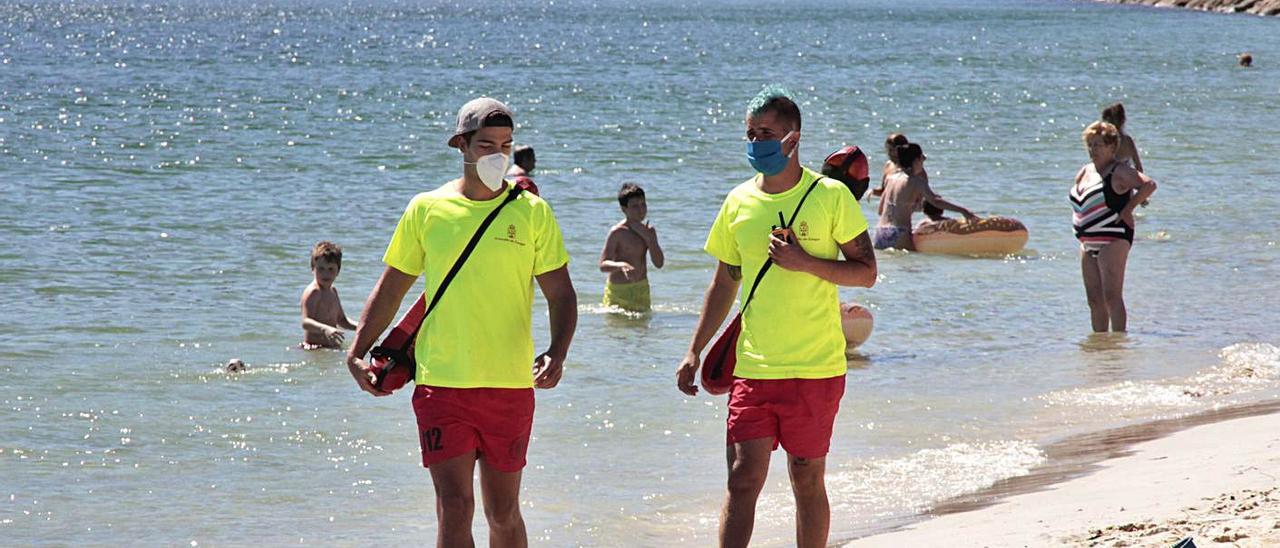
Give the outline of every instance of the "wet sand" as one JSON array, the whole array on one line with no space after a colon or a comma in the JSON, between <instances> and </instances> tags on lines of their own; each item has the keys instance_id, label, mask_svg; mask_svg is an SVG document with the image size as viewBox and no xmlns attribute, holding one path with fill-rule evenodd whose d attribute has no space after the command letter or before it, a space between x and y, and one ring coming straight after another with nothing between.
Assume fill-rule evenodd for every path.
<instances>
[{"instance_id":1,"label":"wet sand","mask_svg":"<svg viewBox=\"0 0 1280 548\"><path fill-rule=\"evenodd\" d=\"M1220 410L1179 419L1167 420L1070 438L1045 449L1050 463L1026 476L1002 482L987 490L945 503L931 511L933 518L887 533L852 541L849 546L925 546L929 545L1006 546L1074 545L1089 546L1168 546L1189 535L1201 546L1224 542L1242 546L1280 545L1280 424L1280 401Z\"/></svg>"}]
</instances>

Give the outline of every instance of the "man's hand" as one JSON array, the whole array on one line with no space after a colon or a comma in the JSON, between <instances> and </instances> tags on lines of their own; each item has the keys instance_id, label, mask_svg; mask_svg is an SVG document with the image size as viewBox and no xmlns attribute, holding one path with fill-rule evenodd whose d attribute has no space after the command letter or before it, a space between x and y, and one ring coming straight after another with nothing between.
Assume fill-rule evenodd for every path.
<instances>
[{"instance_id":1,"label":"man's hand","mask_svg":"<svg viewBox=\"0 0 1280 548\"><path fill-rule=\"evenodd\" d=\"M533 369L535 388L546 389L555 388L562 377L563 369L564 356L554 356L549 353L543 353L534 360Z\"/></svg>"},{"instance_id":2,"label":"man's hand","mask_svg":"<svg viewBox=\"0 0 1280 548\"><path fill-rule=\"evenodd\" d=\"M677 386L680 391L690 396L696 396L698 392L697 382L697 373L700 366L700 358L696 353L688 352L683 359L677 369Z\"/></svg>"},{"instance_id":3,"label":"man's hand","mask_svg":"<svg viewBox=\"0 0 1280 548\"><path fill-rule=\"evenodd\" d=\"M349 371L361 389L375 396L386 396L391 394L391 392L380 390L374 386L371 373L368 364L359 358L349 355L347 359L347 363Z\"/></svg>"},{"instance_id":4,"label":"man's hand","mask_svg":"<svg viewBox=\"0 0 1280 548\"><path fill-rule=\"evenodd\" d=\"M770 234L769 256L779 267L793 271L806 271L812 256L806 253L798 243L790 243Z\"/></svg>"}]
</instances>

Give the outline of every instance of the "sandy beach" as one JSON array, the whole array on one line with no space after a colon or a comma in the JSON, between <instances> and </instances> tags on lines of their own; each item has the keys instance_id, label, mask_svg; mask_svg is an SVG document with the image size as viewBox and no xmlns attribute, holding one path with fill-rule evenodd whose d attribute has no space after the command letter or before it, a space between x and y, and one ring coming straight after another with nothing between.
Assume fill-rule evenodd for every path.
<instances>
[{"instance_id":1,"label":"sandy beach","mask_svg":"<svg viewBox=\"0 0 1280 548\"><path fill-rule=\"evenodd\" d=\"M1184 538L1193 537L1196 545L1280 546L1280 437L1280 414L1271 413L1200 425L1157 439L1138 443L1123 455L1088 467L1095 471L1030 493L1015 495L974 511L945 514L891 533L864 538L846 545L851 547L952 546L1170 546Z\"/></svg>"}]
</instances>

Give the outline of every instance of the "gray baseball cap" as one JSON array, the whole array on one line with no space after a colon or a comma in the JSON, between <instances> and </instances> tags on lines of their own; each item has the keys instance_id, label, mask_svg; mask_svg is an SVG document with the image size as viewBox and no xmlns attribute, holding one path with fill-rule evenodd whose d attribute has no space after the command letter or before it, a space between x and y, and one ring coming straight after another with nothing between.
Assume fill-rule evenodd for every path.
<instances>
[{"instance_id":1,"label":"gray baseball cap","mask_svg":"<svg viewBox=\"0 0 1280 548\"><path fill-rule=\"evenodd\" d=\"M456 130L447 142L449 146L457 148L455 140L458 136L475 131L485 126L485 122L490 115L497 114L504 114L514 121L514 117L511 111L503 102L487 97L479 97L464 104L458 112Z\"/></svg>"}]
</instances>

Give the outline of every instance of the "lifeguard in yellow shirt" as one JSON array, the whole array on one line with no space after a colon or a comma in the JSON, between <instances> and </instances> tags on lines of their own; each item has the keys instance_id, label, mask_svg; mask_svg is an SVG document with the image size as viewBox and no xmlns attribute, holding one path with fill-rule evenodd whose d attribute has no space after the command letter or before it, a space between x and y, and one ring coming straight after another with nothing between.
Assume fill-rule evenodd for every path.
<instances>
[{"instance_id":1,"label":"lifeguard in yellow shirt","mask_svg":"<svg viewBox=\"0 0 1280 548\"><path fill-rule=\"evenodd\" d=\"M743 313L727 419L728 487L719 530L720 547L746 547L751 539L757 497L765 484L771 452L781 445L788 455L790 477L796 501L797 546L822 548L827 542L830 514L825 488L825 460L838 407L845 388L846 358L837 285L871 287L877 278L876 262L865 219L854 197L844 185L801 166L797 154L801 138L801 115L798 106L778 87L765 88L749 105L746 119L747 157L757 174L728 193L711 229L704 249L719 261L690 346L677 371L678 389L694 396L702 352L727 316L740 287L745 302L767 259L773 262Z\"/></svg>"},{"instance_id":2,"label":"lifeguard in yellow shirt","mask_svg":"<svg viewBox=\"0 0 1280 548\"><path fill-rule=\"evenodd\" d=\"M346 362L359 387L373 395L387 395L371 382L365 356L396 315L400 302L419 277L425 278L425 299L432 300L476 233L475 245L426 317L416 337L416 388L412 400L417 419L423 465L429 468L436 495L439 546L471 546L474 505L473 475L477 462L492 546L526 546L527 537L519 506L520 483L532 426L535 388L552 388L558 384L577 320L577 299L567 270L568 257L557 221L546 201L503 180L511 152L514 121L511 111L499 101L481 97L463 105L448 144L461 152L462 177L413 198L401 217L383 259L387 266L367 301ZM549 303L551 341L548 350L534 358L531 326L534 279ZM497 210L497 215L483 232L478 231L485 218Z\"/></svg>"}]
</instances>

